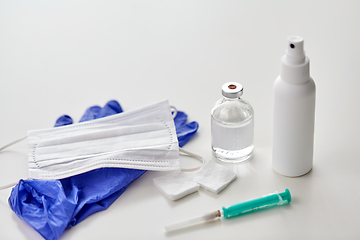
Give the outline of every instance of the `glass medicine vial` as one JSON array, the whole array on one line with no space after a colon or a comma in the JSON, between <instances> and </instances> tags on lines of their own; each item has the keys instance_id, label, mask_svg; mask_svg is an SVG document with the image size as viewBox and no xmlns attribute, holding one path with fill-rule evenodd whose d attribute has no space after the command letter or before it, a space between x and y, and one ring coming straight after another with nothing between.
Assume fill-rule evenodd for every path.
<instances>
[{"instance_id":1,"label":"glass medicine vial","mask_svg":"<svg viewBox=\"0 0 360 240\"><path fill-rule=\"evenodd\" d=\"M222 92L223 98L217 101L211 111L211 122L212 144L212 150L215 157L222 161L236 163L248 160L252 155L254 146L253 142L254 130L254 114L253 109L250 104L242 99L241 97L243 93L243 88L241 84L234 82L227 82L222 87Z\"/></svg>"}]
</instances>

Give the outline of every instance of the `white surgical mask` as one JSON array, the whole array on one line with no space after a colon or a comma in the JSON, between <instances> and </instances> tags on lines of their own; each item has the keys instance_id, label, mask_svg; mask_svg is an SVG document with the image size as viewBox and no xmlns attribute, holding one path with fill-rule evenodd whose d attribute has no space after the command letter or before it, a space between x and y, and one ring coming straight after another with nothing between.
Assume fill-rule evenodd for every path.
<instances>
[{"instance_id":1,"label":"white surgical mask","mask_svg":"<svg viewBox=\"0 0 360 240\"><path fill-rule=\"evenodd\" d=\"M42 130L33 130L28 132L28 152L29 178L36 179L60 179L72 176L100 168L113 167L163 171L180 170L179 157L179 150L176 132L168 101L163 101L158 103L142 108L103 118L61 127Z\"/></svg>"}]
</instances>

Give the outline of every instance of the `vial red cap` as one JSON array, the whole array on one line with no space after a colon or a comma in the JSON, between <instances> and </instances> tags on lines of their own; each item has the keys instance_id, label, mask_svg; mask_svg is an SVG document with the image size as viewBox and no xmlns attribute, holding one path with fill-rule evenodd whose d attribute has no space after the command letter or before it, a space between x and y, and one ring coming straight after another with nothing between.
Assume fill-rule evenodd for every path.
<instances>
[{"instance_id":1,"label":"vial red cap","mask_svg":"<svg viewBox=\"0 0 360 240\"><path fill-rule=\"evenodd\" d=\"M222 95L227 98L237 98L241 97L243 93L243 89L242 85L236 82L228 82L224 84L223 83L222 90Z\"/></svg>"}]
</instances>

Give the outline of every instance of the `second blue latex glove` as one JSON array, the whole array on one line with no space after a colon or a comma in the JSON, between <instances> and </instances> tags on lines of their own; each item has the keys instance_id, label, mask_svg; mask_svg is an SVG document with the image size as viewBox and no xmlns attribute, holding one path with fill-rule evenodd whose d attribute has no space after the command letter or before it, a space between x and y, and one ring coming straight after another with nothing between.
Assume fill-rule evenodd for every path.
<instances>
[{"instance_id":1,"label":"second blue latex glove","mask_svg":"<svg viewBox=\"0 0 360 240\"><path fill-rule=\"evenodd\" d=\"M199 127L198 123L194 121L189 123L186 123L187 118L188 116L184 112L180 111L179 110L174 120L174 122L176 129L177 136L179 144L179 147L183 147L195 134L197 131Z\"/></svg>"}]
</instances>

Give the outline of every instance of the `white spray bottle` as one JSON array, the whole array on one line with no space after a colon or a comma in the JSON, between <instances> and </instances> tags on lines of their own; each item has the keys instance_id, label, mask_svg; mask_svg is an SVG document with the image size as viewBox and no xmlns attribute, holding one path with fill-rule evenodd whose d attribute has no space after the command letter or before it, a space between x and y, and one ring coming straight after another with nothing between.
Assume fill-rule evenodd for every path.
<instances>
[{"instance_id":1,"label":"white spray bottle","mask_svg":"<svg viewBox=\"0 0 360 240\"><path fill-rule=\"evenodd\" d=\"M312 169L313 161L314 129L315 107L315 99L316 89L315 84L309 73L309 58L305 56L303 44L304 42L303 38L298 36L289 36L286 53L281 60L281 73L274 83L273 144L272 161L273 169L280 174L289 177L294 177L301 176L307 173Z\"/></svg>"}]
</instances>

